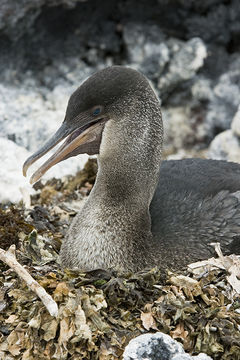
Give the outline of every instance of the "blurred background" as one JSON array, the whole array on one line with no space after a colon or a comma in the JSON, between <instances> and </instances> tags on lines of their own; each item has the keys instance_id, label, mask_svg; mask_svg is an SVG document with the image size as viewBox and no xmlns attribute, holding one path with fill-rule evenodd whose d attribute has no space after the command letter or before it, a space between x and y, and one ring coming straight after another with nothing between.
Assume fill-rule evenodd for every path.
<instances>
[{"instance_id":1,"label":"blurred background","mask_svg":"<svg viewBox=\"0 0 240 360\"><path fill-rule=\"evenodd\" d=\"M157 92L162 103L165 133L164 158L204 157L229 160L240 162L240 11L239 0L150 0L146 1L110 0L101 1L95 0L0 0L0 197L0 201L18 201L21 197L20 187L31 191L21 173L21 168L25 159L42 145L56 130L63 120L68 99L70 95L81 83L87 77L97 70L113 64L128 65L144 73L151 81ZM67 174L74 174L86 161L87 155L71 159L52 168L46 177L60 177Z\"/></svg>"}]
</instances>

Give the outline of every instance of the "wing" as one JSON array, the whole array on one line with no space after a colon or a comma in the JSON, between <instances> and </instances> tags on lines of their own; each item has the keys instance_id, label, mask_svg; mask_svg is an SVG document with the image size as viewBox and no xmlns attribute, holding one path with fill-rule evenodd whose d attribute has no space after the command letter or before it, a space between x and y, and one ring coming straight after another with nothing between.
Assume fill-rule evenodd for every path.
<instances>
[{"instance_id":1,"label":"wing","mask_svg":"<svg viewBox=\"0 0 240 360\"><path fill-rule=\"evenodd\" d=\"M169 161L162 162L159 180L150 208L152 223L152 230L155 240L161 243L161 248L166 251L165 256L171 258L171 261L180 261L183 265L191 261L195 261L206 258L214 254L214 249L208 245L212 242L220 242L224 253L234 252L240 255L240 165L238 164L220 161L197 159L185 159L187 160Z\"/></svg>"}]
</instances>

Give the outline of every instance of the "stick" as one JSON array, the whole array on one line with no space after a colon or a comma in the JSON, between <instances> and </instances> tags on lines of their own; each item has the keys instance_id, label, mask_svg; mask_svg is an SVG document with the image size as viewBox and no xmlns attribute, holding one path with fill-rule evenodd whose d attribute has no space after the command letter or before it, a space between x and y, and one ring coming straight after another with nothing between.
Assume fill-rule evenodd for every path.
<instances>
[{"instance_id":1,"label":"stick","mask_svg":"<svg viewBox=\"0 0 240 360\"><path fill-rule=\"evenodd\" d=\"M37 294L37 295L41 300L49 312L51 316L57 317L58 313L58 307L56 303L52 298L39 283L32 278L32 277L24 267L16 260L15 251L15 245L11 245L9 249L6 251L0 248L0 260L4 262L5 263L17 273L19 277L25 281L27 285L31 290Z\"/></svg>"}]
</instances>

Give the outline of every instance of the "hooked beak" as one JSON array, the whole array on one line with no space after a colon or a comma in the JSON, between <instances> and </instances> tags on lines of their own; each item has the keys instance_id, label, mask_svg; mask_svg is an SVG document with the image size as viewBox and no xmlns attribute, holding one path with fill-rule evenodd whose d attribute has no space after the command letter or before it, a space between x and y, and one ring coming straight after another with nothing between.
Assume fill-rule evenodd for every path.
<instances>
[{"instance_id":1,"label":"hooked beak","mask_svg":"<svg viewBox=\"0 0 240 360\"><path fill-rule=\"evenodd\" d=\"M67 137L64 143L59 148L31 177L30 182L32 184L38 181L46 172L49 169L54 165L70 157L85 153L91 155L98 154L101 141L102 133L105 124L108 119L106 117L93 122L89 121L81 121L84 125L80 127L72 126L64 122L54 135L52 137L45 145L26 160L23 166L23 175L26 176L27 171L30 166L44 155L61 141Z\"/></svg>"}]
</instances>

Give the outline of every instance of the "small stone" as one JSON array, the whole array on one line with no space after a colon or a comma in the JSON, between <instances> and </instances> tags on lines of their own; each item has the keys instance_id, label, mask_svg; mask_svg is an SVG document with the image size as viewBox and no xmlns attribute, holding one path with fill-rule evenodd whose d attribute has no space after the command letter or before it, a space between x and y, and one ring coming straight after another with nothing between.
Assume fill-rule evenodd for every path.
<instances>
[{"instance_id":1,"label":"small stone","mask_svg":"<svg viewBox=\"0 0 240 360\"><path fill-rule=\"evenodd\" d=\"M150 333L144 334L137 337L131 340L125 349L123 356L123 360L187 360L210 360L212 358L202 353L197 356L191 356L185 353L182 344L181 344L174 340L168 335L160 332L154 333L156 334Z\"/></svg>"},{"instance_id":2,"label":"small stone","mask_svg":"<svg viewBox=\"0 0 240 360\"><path fill-rule=\"evenodd\" d=\"M208 156L213 159L221 160L225 160L229 161L238 162L240 161L240 139L234 134L232 130L226 130L215 137L213 141L211 142L208 153Z\"/></svg>"},{"instance_id":3,"label":"small stone","mask_svg":"<svg viewBox=\"0 0 240 360\"><path fill-rule=\"evenodd\" d=\"M175 341L168 335L164 334L160 332L153 334L150 333L141 335L130 341L125 350L123 356L124 360L157 360L161 358L166 360L171 359L172 355L177 354L184 354L184 351L182 345Z\"/></svg>"}]
</instances>

